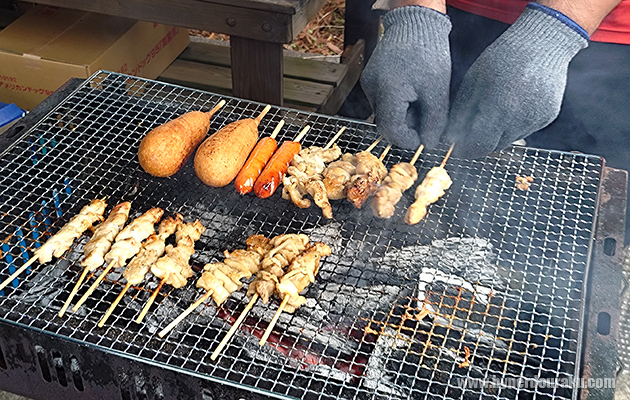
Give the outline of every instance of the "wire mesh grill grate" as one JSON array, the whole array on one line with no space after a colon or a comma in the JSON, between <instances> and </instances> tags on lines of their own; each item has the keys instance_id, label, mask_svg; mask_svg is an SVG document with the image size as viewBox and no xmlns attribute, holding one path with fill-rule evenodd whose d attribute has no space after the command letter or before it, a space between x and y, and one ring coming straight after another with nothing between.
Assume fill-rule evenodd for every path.
<instances>
[{"instance_id":1,"label":"wire mesh grill grate","mask_svg":"<svg viewBox=\"0 0 630 400\"><path fill-rule=\"evenodd\" d=\"M190 162L171 179L153 179L140 169L136 155L138 143L149 129L190 110L208 110L223 97L228 103L212 120L211 132L236 119L255 116L265 105L108 72L99 72L75 90L2 155L0 225L2 280L25 262L36 248L92 198L107 196L111 205L123 200L132 201L132 217L155 205L184 215L186 220L200 219L208 229L197 244L191 263L198 275L205 262L222 260L222 250L244 248L246 237L253 234L305 233L332 246L333 254L323 260L316 282L308 288L306 305L293 314L283 314L267 345L260 348L258 339L279 303L257 304L216 363L209 356L245 305L244 289L237 292L219 309L206 302L162 340L155 334L202 294L192 283L181 289L163 288L142 326L133 321L158 283L153 277L129 291L104 328L96 328L99 320L125 284L119 271L110 274L79 311L56 317L80 273L79 262L87 236L83 235L63 258L46 265L35 265L2 292L0 314L4 320L76 340L94 347L208 379L283 397L306 399L464 398L477 399L573 399L578 393L572 385L496 384L507 381L574 380L579 370L585 285L603 161L599 157L515 147L477 162L451 158L446 167L455 182L446 195L430 208L428 216L414 227L403 224L402 215L413 199L413 190L408 190L391 219L374 219L369 209L357 210L347 202L333 203L334 220L325 220L317 208L299 209L276 194L271 200L238 195L231 185L218 189L206 187L196 178ZM348 131L336 142L345 151L362 151L377 138L372 124L273 107L260 126L261 136L269 135L281 118L287 122L278 140L293 139L305 125L312 125L303 145L323 145L344 125ZM446 149L422 155L417 165L420 177L441 161ZM412 152L393 149L384 160L386 167L411 158ZM529 191L515 188L516 176L534 176ZM380 155L386 145L381 142L373 152Z\"/></svg>"}]
</instances>

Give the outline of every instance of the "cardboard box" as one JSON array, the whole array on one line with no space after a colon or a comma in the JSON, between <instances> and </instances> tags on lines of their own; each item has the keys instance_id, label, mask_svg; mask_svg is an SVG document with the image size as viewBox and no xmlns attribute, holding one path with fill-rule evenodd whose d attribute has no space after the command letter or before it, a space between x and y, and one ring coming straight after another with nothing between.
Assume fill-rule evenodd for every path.
<instances>
[{"instance_id":1,"label":"cardboard box","mask_svg":"<svg viewBox=\"0 0 630 400\"><path fill-rule=\"evenodd\" d=\"M189 44L189 33L187 29L74 10L45 6L36 6L0 32L0 101L14 104L29 111L72 77L86 78L100 69L153 79L157 78Z\"/></svg>"}]
</instances>

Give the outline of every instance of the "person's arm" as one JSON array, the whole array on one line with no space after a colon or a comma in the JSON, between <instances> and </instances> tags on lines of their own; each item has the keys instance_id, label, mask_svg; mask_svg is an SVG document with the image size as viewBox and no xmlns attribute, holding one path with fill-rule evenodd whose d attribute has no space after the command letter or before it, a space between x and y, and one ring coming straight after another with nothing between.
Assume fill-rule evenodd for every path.
<instances>
[{"instance_id":1,"label":"person's arm","mask_svg":"<svg viewBox=\"0 0 630 400\"><path fill-rule=\"evenodd\" d=\"M537 3L561 12L578 24L591 36L602 21L622 0L538 0Z\"/></svg>"},{"instance_id":2,"label":"person's arm","mask_svg":"<svg viewBox=\"0 0 630 400\"><path fill-rule=\"evenodd\" d=\"M440 12L446 14L446 0L389 0L389 8L392 9L400 7L409 6L413 5L426 7Z\"/></svg>"}]
</instances>

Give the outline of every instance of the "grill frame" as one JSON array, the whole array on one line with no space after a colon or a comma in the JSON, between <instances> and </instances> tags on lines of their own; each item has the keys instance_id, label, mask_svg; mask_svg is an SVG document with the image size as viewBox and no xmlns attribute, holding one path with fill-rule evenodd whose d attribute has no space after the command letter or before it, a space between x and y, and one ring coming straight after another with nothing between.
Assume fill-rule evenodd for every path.
<instances>
[{"instance_id":1,"label":"grill frame","mask_svg":"<svg viewBox=\"0 0 630 400\"><path fill-rule=\"evenodd\" d=\"M71 83L65 89L60 92L60 98L58 99L53 98L48 104L54 107L58 105L62 100L70 95L77 89L76 85ZM124 352L114 349L109 349L99 345L100 349L99 350L119 356L122 356L134 360L134 357L129 357L129 355ZM217 247L231 248L230 249L239 247L237 246L243 244L244 238L239 237L234 239L232 243L222 246ZM205 374L195 374L193 370L192 376L201 375L197 377L202 380L208 380L217 383L224 383L220 379L216 379L209 376ZM171 366L163 364L142 358L141 357L140 361L150 364L156 364L159 368L163 368L170 369ZM56 332L58 333L53 333L53 337L54 336L61 340L61 343L68 341L64 339L64 332ZM431 163L435 163L435 161L439 159L439 157L437 154L429 158ZM351 121L347 121L339 119L335 119L340 123L345 123L356 124L356 122ZM370 142L368 141L363 141L361 142L355 142L354 145L358 147L365 144ZM42 337L46 337L52 332L46 332L45 333L43 329L41 332L44 336ZM576 361L576 365L579 366L580 355L578 353ZM49 113L45 111L40 114L42 114L42 118L35 118L38 120L45 117L45 115ZM17 142L19 134L15 134L14 138ZM31 330L34 328L32 327L26 326L22 328L25 328ZM77 342L76 339L70 339L69 342ZM391 161L386 164L390 166L394 164ZM21 126L16 126L18 127L14 127L15 130L19 130ZM600 204L600 207L604 207L606 204ZM574 398L578 395L576 393L572 395ZM63 296L62 295L60 301L64 301ZM584 318L584 314L580 318L582 321ZM585 303L583 297L582 302L583 306ZM96 321L98 321L98 316L95 316ZM7 321L3 319L3 323L7 323ZM226 96L219 96L222 98L226 98ZM610 217L615 219L614 215ZM250 390L256 390L254 389L250 387ZM348 143L348 145L352 145L352 143ZM317 213L316 209L313 213ZM617 250L617 254L621 253ZM79 339L78 343L80 344L81 342ZM175 369L180 372L182 370ZM75 203L75 208L78 207ZM579 350L579 345L576 351ZM28 121L24 122L28 124ZM602 171L604 168L602 165ZM457 190L456 188L451 190ZM282 233L281 231L276 233ZM40 268L39 266L34 268ZM586 273L589 271L583 271ZM269 125L274 125L270 123ZM579 310L582 312L584 310ZM191 371L186 371L189 373ZM266 392L264 393L271 394ZM99 74L97 73L95 76ZM81 86L81 84L78 85ZM35 114L32 115L35 116ZM615 216L618 217L618 215ZM622 242L617 243L623 243ZM616 213L611 213L612 214Z\"/></svg>"}]
</instances>

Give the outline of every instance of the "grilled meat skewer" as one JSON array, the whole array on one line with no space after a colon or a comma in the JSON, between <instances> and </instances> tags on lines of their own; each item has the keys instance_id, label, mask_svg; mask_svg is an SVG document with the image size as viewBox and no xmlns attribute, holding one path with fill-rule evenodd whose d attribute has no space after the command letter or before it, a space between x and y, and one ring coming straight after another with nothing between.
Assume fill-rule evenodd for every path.
<instances>
[{"instance_id":1,"label":"grilled meat skewer","mask_svg":"<svg viewBox=\"0 0 630 400\"><path fill-rule=\"evenodd\" d=\"M63 306L57 316L62 317L65 313L88 273L88 272L93 271L99 267L105 262L104 257L111 247L112 243L117 235L123 228L128 218L131 206L131 202L122 202L113 207L107 219L97 226L92 237L84 247L85 258L82 260L81 265L84 269Z\"/></svg>"},{"instance_id":2,"label":"grilled meat skewer","mask_svg":"<svg viewBox=\"0 0 630 400\"><path fill-rule=\"evenodd\" d=\"M262 261L262 270L258 272L255 279L249 284L247 295L252 296L256 294L261 297L264 304L268 302L270 297L274 292L280 277L284 274L284 270L298 254L305 250L309 242L308 236L303 234L285 234L274 237L270 241L271 249L265 255Z\"/></svg>"},{"instance_id":3,"label":"grilled meat skewer","mask_svg":"<svg viewBox=\"0 0 630 400\"><path fill-rule=\"evenodd\" d=\"M153 233L146 239L137 255L130 261L123 272L123 276L127 281L125 286L102 318L97 326L102 327L116 307L124 295L132 285L136 285L142 282L149 271L151 266L164 254L165 248L165 240L174 233L178 225L183 223L182 215L178 214L174 217L169 216L160 223L158 230L158 234Z\"/></svg>"},{"instance_id":4,"label":"grilled meat skewer","mask_svg":"<svg viewBox=\"0 0 630 400\"><path fill-rule=\"evenodd\" d=\"M75 305L72 309L75 313L93 292L113 267L118 268L123 267L128 259L138 253L144 240L151 234L155 232L155 225L161 218L164 212L161 208L151 208L143 214L136 218L118 233L110 249L104 256L105 262L108 264L98 277Z\"/></svg>"},{"instance_id":5,"label":"grilled meat skewer","mask_svg":"<svg viewBox=\"0 0 630 400\"><path fill-rule=\"evenodd\" d=\"M221 306L226 299L235 291L242 287L241 279L250 277L260 269L262 259L268 247L269 239L261 235L255 235L248 237L246 250L238 249L231 252L224 250L225 259L224 262L211 263L204 265L204 271L195 286L205 289L206 293L199 299L189 307L166 327L157 334L162 338L166 334L209 297L211 296L217 306Z\"/></svg>"},{"instance_id":6,"label":"grilled meat skewer","mask_svg":"<svg viewBox=\"0 0 630 400\"><path fill-rule=\"evenodd\" d=\"M201 236L206 229L199 220L190 223L178 224L176 232L176 246L168 245L165 249L166 254L159 258L151 267L151 272L157 277L161 279L159 284L152 294L147 303L135 321L140 324L164 284L168 284L176 288L180 288L186 285L187 279L193 276L193 271L189 264L190 258L195 251L194 244Z\"/></svg>"},{"instance_id":7,"label":"grilled meat skewer","mask_svg":"<svg viewBox=\"0 0 630 400\"><path fill-rule=\"evenodd\" d=\"M326 243L317 242L312 244L302 253L294 259L277 286L277 291L283 300L262 337L260 341L260 346L265 343L280 315L285 308L290 312L292 312L307 301L300 293L310 284L314 282L316 276L319 270L319 264L321 257L326 256L331 254L331 249Z\"/></svg>"},{"instance_id":8,"label":"grilled meat skewer","mask_svg":"<svg viewBox=\"0 0 630 400\"><path fill-rule=\"evenodd\" d=\"M402 194L414 184L418 177L416 169L414 165L423 149L424 145L420 145L413 156L409 163L398 163L391 168L388 175L383 181L382 185L378 189L370 204L374 216L382 218L389 218L394 215L396 205L402 197Z\"/></svg>"},{"instance_id":9,"label":"grilled meat skewer","mask_svg":"<svg viewBox=\"0 0 630 400\"><path fill-rule=\"evenodd\" d=\"M324 216L329 219L332 218L332 209L326 191L322 174L326 168L326 164L338 159L341 155L341 151L336 144L329 148L322 148L314 146L304 149L297 155L293 159L287 170L287 174L283 179L283 186L282 197L286 199L290 200L300 208L308 208L311 204L310 200L304 198L307 194L311 195L317 206L321 208Z\"/></svg>"},{"instance_id":10,"label":"grilled meat skewer","mask_svg":"<svg viewBox=\"0 0 630 400\"><path fill-rule=\"evenodd\" d=\"M375 193L381 182L388 174L387 168L383 165L382 160L391 147L389 145L379 159L368 151L361 152L356 154L357 160L356 173L351 180L352 183L347 192L346 198L357 208L361 209L366 200Z\"/></svg>"},{"instance_id":11,"label":"grilled meat skewer","mask_svg":"<svg viewBox=\"0 0 630 400\"><path fill-rule=\"evenodd\" d=\"M428 206L437 201L444 195L446 190L452 185L452 181L444 167L454 147L453 143L444 158L440 166L434 167L429 171L420 185L416 188L415 195L415 201L408 209L404 219L407 224L415 224L425 217L428 210Z\"/></svg>"},{"instance_id":12,"label":"grilled meat skewer","mask_svg":"<svg viewBox=\"0 0 630 400\"><path fill-rule=\"evenodd\" d=\"M4 281L0 285L0 291L4 288L31 265L37 260L42 264L52 261L53 257L60 258L70 247L75 239L79 238L94 222L102 220L107 205L104 199L95 199L81 209L79 213L71 218L59 231L48 239L42 246L35 250L33 256Z\"/></svg>"}]
</instances>

